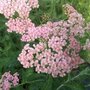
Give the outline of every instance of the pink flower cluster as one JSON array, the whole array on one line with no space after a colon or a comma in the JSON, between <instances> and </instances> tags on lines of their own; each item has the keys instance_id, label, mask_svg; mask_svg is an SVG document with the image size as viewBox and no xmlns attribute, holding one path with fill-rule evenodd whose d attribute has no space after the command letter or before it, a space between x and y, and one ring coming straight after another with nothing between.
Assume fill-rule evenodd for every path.
<instances>
[{"instance_id":1,"label":"pink flower cluster","mask_svg":"<svg viewBox=\"0 0 90 90\"><path fill-rule=\"evenodd\" d=\"M46 26L39 26L37 27L32 27L28 28L28 30L22 35L21 40L25 42L34 41L36 39L41 38L48 39L50 37L48 37L50 33L52 30L52 29Z\"/></svg>"},{"instance_id":2,"label":"pink flower cluster","mask_svg":"<svg viewBox=\"0 0 90 90\"><path fill-rule=\"evenodd\" d=\"M10 18L6 24L8 27L9 27L7 31L10 32L14 31L15 32L21 34L23 34L27 31L30 26L32 29L35 25L30 21L32 20L28 19L16 18L17 19Z\"/></svg>"},{"instance_id":3,"label":"pink flower cluster","mask_svg":"<svg viewBox=\"0 0 90 90\"><path fill-rule=\"evenodd\" d=\"M59 28L57 27L61 27L62 31L59 32L63 32L67 29L64 28L63 28L64 27L67 27L70 31L69 33L72 35L81 35L81 36L83 35L85 31L83 27L84 27L84 20L81 14L80 14L71 6L67 4L65 6L67 11L68 19L67 21L63 21L63 20L56 22L51 23L53 22L46 22L48 23L40 26L35 27L37 26L34 25L34 22L33 24L29 18L24 19L26 18L23 19L21 18L12 19L11 17L9 20L6 24L8 27L8 32L10 32L15 31L15 32L20 34L22 35L21 40L27 42L34 40L38 38L49 38L49 35L53 32L52 28L54 27ZM64 26L62 27L60 26L62 26L62 25ZM66 29L64 30L63 30L64 29Z\"/></svg>"},{"instance_id":4,"label":"pink flower cluster","mask_svg":"<svg viewBox=\"0 0 90 90\"><path fill-rule=\"evenodd\" d=\"M29 12L30 12L32 8L38 8L39 4L38 6L38 0L0 0L0 13L5 15L6 18L12 17L16 11L17 13L18 11L19 16L22 18L27 18L29 16Z\"/></svg>"},{"instance_id":5,"label":"pink flower cluster","mask_svg":"<svg viewBox=\"0 0 90 90\"><path fill-rule=\"evenodd\" d=\"M68 14L68 20L67 21L71 26L70 25L71 33L72 34L77 35L78 34L82 36L83 35L85 31L84 28L84 19L81 14L80 14L71 6L67 4L65 5L67 16Z\"/></svg>"},{"instance_id":6,"label":"pink flower cluster","mask_svg":"<svg viewBox=\"0 0 90 90\"><path fill-rule=\"evenodd\" d=\"M35 26L28 17L29 15L29 13L32 8L36 8L40 5L38 5L38 0L1 0L0 3L1 6L0 13L4 14L7 18L10 17L8 22L6 24L8 27L8 32L10 32L14 31L17 33L21 34L21 40L27 43L22 50L22 51L19 55L18 59L25 69L26 68L34 67L37 73L46 73L50 74L54 77L60 76L63 77L73 69L78 67L80 63L81 65L83 62L79 54L81 47L82 47L75 37L78 35L81 36L83 36L85 31L84 27L84 20L81 14L80 14L71 6L67 4L64 6L67 14L68 18L66 21L62 20L57 22L48 22L45 24L39 26ZM20 17L13 19L12 16L13 14L14 16L14 12L18 12ZM33 42L33 44L29 43L32 42ZM12 5L13 3L14 5L14 6ZM5 3L8 2L7 4ZM9 9L6 9L7 8Z\"/></svg>"},{"instance_id":7,"label":"pink flower cluster","mask_svg":"<svg viewBox=\"0 0 90 90\"><path fill-rule=\"evenodd\" d=\"M5 72L2 76L1 81L0 85L1 83L1 88L0 86L1 89L0 90L10 90L11 86L15 86L18 85L19 81L18 76L18 74L16 73L12 75L11 74L10 72Z\"/></svg>"},{"instance_id":8,"label":"pink flower cluster","mask_svg":"<svg viewBox=\"0 0 90 90\"><path fill-rule=\"evenodd\" d=\"M71 6L70 5L66 5L66 8L68 13L68 17L69 17L67 21L63 21L53 22L47 22L47 24L43 24L42 26L34 27L33 29L31 28L27 30L27 32L22 35L22 41L30 42L32 39L33 41L37 39L39 40L39 43L35 44L34 44L31 46L28 44L25 45L24 48L18 58L18 59L25 69L26 68L35 67L36 72L40 73L45 73L52 74L53 77L60 76L62 77L66 75L66 73L69 73L73 68L77 68L79 64L83 63L82 59L80 58L79 53L81 49L81 47L80 43L76 40L75 36L79 35L83 35L84 34L84 30L83 28L84 24L84 20L80 14Z\"/></svg>"},{"instance_id":9,"label":"pink flower cluster","mask_svg":"<svg viewBox=\"0 0 90 90\"><path fill-rule=\"evenodd\" d=\"M67 48L64 52L62 49L63 48L59 48L58 50L58 46L57 48L52 49L54 48L47 48L48 47L46 43L44 43L40 42L40 43L35 45L34 43L33 47L30 47L29 44L26 44L24 47L24 48L18 58L18 59L23 66L24 68L35 67L36 72L41 73L39 72L44 73L52 74L53 77L60 76L62 77L66 75L66 73L69 73L73 68L77 68L79 64L83 63L82 62L80 56L79 58L79 53L78 55L74 49L71 53L67 51ZM57 45L58 44L54 45L54 42L53 44L55 48ZM70 51L69 48L68 50Z\"/></svg>"}]
</instances>

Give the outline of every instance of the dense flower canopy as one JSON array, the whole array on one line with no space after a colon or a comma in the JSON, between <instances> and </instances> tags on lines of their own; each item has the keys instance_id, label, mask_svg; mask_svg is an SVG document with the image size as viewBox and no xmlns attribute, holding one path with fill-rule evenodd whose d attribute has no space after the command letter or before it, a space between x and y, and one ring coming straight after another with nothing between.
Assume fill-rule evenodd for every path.
<instances>
[{"instance_id":1,"label":"dense flower canopy","mask_svg":"<svg viewBox=\"0 0 90 90\"><path fill-rule=\"evenodd\" d=\"M82 48L80 44L76 39L75 37L78 35L83 36L84 32L84 28L83 30L84 24L84 20L81 14L80 14L71 6L67 4L65 7L66 7L68 18L69 19L65 21L63 20L56 22L48 22L45 24L38 26L37 27L32 25L33 26L28 25L30 26L23 34L21 40L25 42L36 42L38 39L38 42L32 45L33 46L29 45L29 43L24 46L24 48L18 58L18 59L25 69L26 68L35 67L35 69L39 74L40 72L45 73L52 74L53 77L60 76L62 77L66 75L66 73L69 73L73 68L77 68L79 64L83 63L83 60L80 58L79 53L81 49Z\"/></svg>"},{"instance_id":2,"label":"dense flower canopy","mask_svg":"<svg viewBox=\"0 0 90 90\"><path fill-rule=\"evenodd\" d=\"M11 33L12 32L16 32L16 33L21 35L21 41L26 43L24 44L26 44L17 58L20 63L21 65L22 63L23 68L34 68L34 70L38 73L45 73L50 74L54 77L59 77L57 76L63 77L69 73L74 69L79 67L80 64L84 63L84 61L80 56L80 51L83 50L90 50L90 39L87 38L84 46L80 42L76 37L83 37L86 32L90 32L90 23L86 25L85 22L85 21L81 14L76 11L71 5L67 4L64 5L65 13L67 16L67 20L62 20L54 22L48 21L47 23L36 26L35 23L33 23L29 16L32 9L40 7L39 6L39 1L37 0L0 0L0 14L2 14L7 18L7 22L5 24L7 27L7 31ZM19 75L20 74L16 73L12 75L11 72L5 72L2 76L0 82L0 90L10 90L11 87L14 86L18 85L19 81ZM17 14L17 17L14 17L15 14Z\"/></svg>"},{"instance_id":3,"label":"dense flower canopy","mask_svg":"<svg viewBox=\"0 0 90 90\"><path fill-rule=\"evenodd\" d=\"M29 12L30 12L32 8L38 8L39 7L38 2L38 0L0 0L0 13L5 15L6 18L8 18L12 17L15 13L15 12L19 12L18 13L21 18L27 18L29 16Z\"/></svg>"},{"instance_id":4,"label":"dense flower canopy","mask_svg":"<svg viewBox=\"0 0 90 90\"><path fill-rule=\"evenodd\" d=\"M39 25L41 26L36 26L31 20L29 17L29 12L34 8L38 8L38 0L1 0L0 3L0 13L5 15L5 17L9 19L7 23L6 24L8 28L7 32L15 32L21 34L21 41L26 42L28 42L27 43L19 56L18 59L25 69L26 68L35 67L36 72L41 73L39 72L45 73L52 74L53 77L60 76L62 77L66 75L66 73L69 73L73 68L77 68L79 64L83 63L83 61L79 55L79 53L82 48L82 47L75 37L79 35L79 36L83 36L85 31L84 26L84 20L81 14L78 13L73 7L68 4L64 5L68 18L66 21L62 20L57 22L50 22L50 21L45 24ZM12 18L15 13L16 11L19 15L20 16L16 18ZM32 45L29 43L31 42L35 43Z\"/></svg>"}]
</instances>

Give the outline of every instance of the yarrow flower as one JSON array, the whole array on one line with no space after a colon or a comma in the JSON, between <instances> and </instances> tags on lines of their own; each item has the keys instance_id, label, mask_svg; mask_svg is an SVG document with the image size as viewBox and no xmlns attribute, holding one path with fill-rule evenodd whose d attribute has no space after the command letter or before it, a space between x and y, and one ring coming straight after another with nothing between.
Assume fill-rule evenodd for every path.
<instances>
[{"instance_id":1,"label":"yarrow flower","mask_svg":"<svg viewBox=\"0 0 90 90\"><path fill-rule=\"evenodd\" d=\"M18 85L19 81L19 77L18 79L19 74L17 73L13 74L13 75L9 72L5 72L2 76L0 84L1 88L0 86L0 90L10 90L11 86L15 86Z\"/></svg>"},{"instance_id":2,"label":"yarrow flower","mask_svg":"<svg viewBox=\"0 0 90 90\"><path fill-rule=\"evenodd\" d=\"M50 37L48 37L50 32L53 30L52 29L45 26L40 26L36 27L31 27L27 29L29 30L25 31L27 32L23 34L21 38L22 41L26 42L33 41L38 38L42 38L47 39Z\"/></svg>"},{"instance_id":3,"label":"yarrow flower","mask_svg":"<svg viewBox=\"0 0 90 90\"><path fill-rule=\"evenodd\" d=\"M61 77L65 76L66 74L70 72L75 68L77 68L81 63L82 65L83 61L81 57L79 55L80 50L82 49L82 44L81 46L78 40L77 42L76 36L83 36L85 32L85 29L84 20L81 14L78 13L71 5L67 4L64 6L68 17L67 21L63 20L56 22L50 22L50 21L45 24L43 24L39 26L35 26L35 24L31 22L32 21L28 18L29 16L29 12L34 8L38 8L38 0L2 0L0 1L1 5L0 12L1 13L5 15L5 17L9 18L8 22L6 24L8 28L8 32L15 32L21 34L21 41L26 42L28 43L24 46L24 47L19 55L18 59L21 64L22 64L24 68L29 68L34 67L36 72L41 73L46 73L50 74L54 77L60 76ZM14 19L12 17L16 11L19 15L20 16ZM31 45L30 42L33 42ZM7 6L6 4L7 2ZM12 9L14 10L11 10Z\"/></svg>"},{"instance_id":4,"label":"yarrow flower","mask_svg":"<svg viewBox=\"0 0 90 90\"><path fill-rule=\"evenodd\" d=\"M24 34L28 29L28 28L32 27L30 28L34 28L35 27L34 23L32 23L30 19L26 19L16 18L17 19L10 18L6 24L8 26L8 30L6 31L10 32L14 32L13 31L20 34Z\"/></svg>"},{"instance_id":5,"label":"yarrow flower","mask_svg":"<svg viewBox=\"0 0 90 90\"><path fill-rule=\"evenodd\" d=\"M38 8L39 7L38 2L38 0L0 0L0 13L5 15L6 18L8 18L12 17L15 13L15 12L19 12L18 13L21 18L28 18L29 14L29 12L30 12L32 8Z\"/></svg>"},{"instance_id":6,"label":"yarrow flower","mask_svg":"<svg viewBox=\"0 0 90 90\"><path fill-rule=\"evenodd\" d=\"M80 49L81 51L81 46L79 42L76 40L75 36L79 35L83 35L84 33L83 25L84 21L82 17L72 6L66 5L66 6L68 9L68 15L69 17L67 21L63 21L63 20L56 22L47 22L47 24L43 24L42 26L35 27L33 30L32 28L28 29L26 33L22 35L22 39L21 40L26 42L35 41L37 39L39 39L39 43L35 44L34 44L31 46L28 44L25 45L23 50L22 50L21 54L19 54L18 60L20 61L24 68L36 67L35 68L36 72L40 73L45 73L52 74L53 77L61 76L62 77L66 75L66 73L69 73L73 68L77 68L79 64L84 63L79 55ZM75 15L74 16L74 17L71 16Z\"/></svg>"}]
</instances>

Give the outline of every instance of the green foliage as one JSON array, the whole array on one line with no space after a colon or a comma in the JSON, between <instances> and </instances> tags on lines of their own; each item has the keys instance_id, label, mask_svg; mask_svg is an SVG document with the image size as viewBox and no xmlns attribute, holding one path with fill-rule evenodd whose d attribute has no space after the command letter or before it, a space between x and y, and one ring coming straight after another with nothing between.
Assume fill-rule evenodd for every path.
<instances>
[{"instance_id":1,"label":"green foliage","mask_svg":"<svg viewBox=\"0 0 90 90\"><path fill-rule=\"evenodd\" d=\"M68 75L62 78L60 77L54 78L53 79L51 75L43 74L38 74L31 68L27 69L23 69L22 65L19 63L17 59L18 55L21 51L25 43L22 43L20 40L20 36L14 33L11 34L6 31L7 27L5 26L5 22L8 20L2 15L0 15L0 77L4 72L9 71L13 72L11 73L18 72L20 75L20 83L18 86L10 88L12 89L10 90L90 90L90 55L90 51L81 51L80 55L86 62L86 64L85 65L81 65L77 70L75 70ZM39 0L40 6L40 8L39 9L35 9L31 11L30 16L30 17L32 20L36 25L41 25L39 24L45 23L48 21L56 21L64 19L67 19L66 15L64 13L62 5L66 4L67 3L71 4L83 15L87 22L89 22L90 20L90 0ZM85 44L85 41L87 37L90 37L90 34L85 34L87 35L83 38L78 38L78 40L82 43L80 44ZM16 18L16 16L13 17Z\"/></svg>"},{"instance_id":2,"label":"green foliage","mask_svg":"<svg viewBox=\"0 0 90 90\"><path fill-rule=\"evenodd\" d=\"M87 63L90 63L90 51L88 50L81 50L80 55Z\"/></svg>"},{"instance_id":3,"label":"green foliage","mask_svg":"<svg viewBox=\"0 0 90 90\"><path fill-rule=\"evenodd\" d=\"M83 82L86 78L90 76L90 67L88 67L84 69L76 75L72 77L70 78L72 79L68 79L55 90L62 90L62 88L66 88L64 86L71 88L69 89L72 90L86 90L85 86L84 86ZM83 79L83 80L82 81L82 79ZM90 83L90 82L89 81L89 83Z\"/></svg>"}]
</instances>

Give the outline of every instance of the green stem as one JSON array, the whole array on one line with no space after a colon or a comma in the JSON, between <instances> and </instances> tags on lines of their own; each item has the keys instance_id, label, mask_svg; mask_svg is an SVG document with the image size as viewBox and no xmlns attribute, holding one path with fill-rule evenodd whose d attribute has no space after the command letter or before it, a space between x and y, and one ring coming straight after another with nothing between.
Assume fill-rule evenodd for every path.
<instances>
[{"instance_id":1,"label":"green stem","mask_svg":"<svg viewBox=\"0 0 90 90\"><path fill-rule=\"evenodd\" d=\"M75 80L79 75L75 76L75 77L71 79L66 81L57 88L56 90L60 90L60 88L61 88L66 84L71 81Z\"/></svg>"},{"instance_id":2,"label":"green stem","mask_svg":"<svg viewBox=\"0 0 90 90\"><path fill-rule=\"evenodd\" d=\"M90 68L88 67L86 68L85 69L85 70L80 72L78 75L69 80L68 78L67 81L66 81L57 88L56 90L60 90L64 85L65 87L65 84L69 83L69 82L74 80L79 77L83 75L89 75L87 73ZM86 73L85 74L85 72L86 72Z\"/></svg>"},{"instance_id":3,"label":"green stem","mask_svg":"<svg viewBox=\"0 0 90 90\"><path fill-rule=\"evenodd\" d=\"M51 17L54 18L56 17L56 12L55 8L56 0L51 0Z\"/></svg>"}]
</instances>

